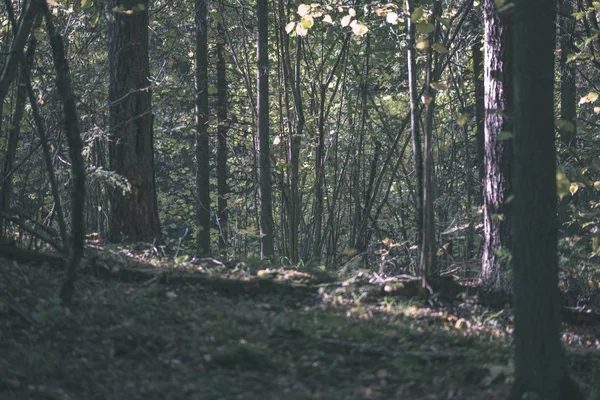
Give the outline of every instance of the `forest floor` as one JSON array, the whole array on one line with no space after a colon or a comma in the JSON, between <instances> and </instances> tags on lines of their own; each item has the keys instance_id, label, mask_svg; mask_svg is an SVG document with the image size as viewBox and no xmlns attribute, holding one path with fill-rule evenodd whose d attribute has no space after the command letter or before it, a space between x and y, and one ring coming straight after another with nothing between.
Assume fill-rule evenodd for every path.
<instances>
[{"instance_id":1,"label":"forest floor","mask_svg":"<svg viewBox=\"0 0 600 400\"><path fill-rule=\"evenodd\" d=\"M62 276L53 261L0 259L0 400L48 399L52 400L219 399L469 399L507 399L512 377L511 316L510 310L494 310L478 304L474 296L462 294L459 300L430 304L400 295L402 284L370 284L367 274L358 273L342 282L327 278L326 274L252 268L245 265L213 267L162 262L145 263L114 249L110 261L86 260L78 277L76 299L70 307L61 307L56 298ZM590 399L600 399L600 328L597 324L563 326L563 339L572 373Z\"/></svg>"}]
</instances>

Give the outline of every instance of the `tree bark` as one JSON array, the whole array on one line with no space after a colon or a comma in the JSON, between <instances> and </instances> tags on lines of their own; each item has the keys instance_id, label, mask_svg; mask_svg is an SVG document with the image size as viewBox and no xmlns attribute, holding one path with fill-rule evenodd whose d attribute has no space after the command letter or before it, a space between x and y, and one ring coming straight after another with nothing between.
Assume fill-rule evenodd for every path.
<instances>
[{"instance_id":1,"label":"tree bark","mask_svg":"<svg viewBox=\"0 0 600 400\"><path fill-rule=\"evenodd\" d=\"M210 224L211 220L210 199L210 154L208 129L209 119L208 84L208 29L207 6L206 0L195 0L196 42L196 161L197 165L196 178L197 201L196 210L197 246L197 252L201 257L210 255L211 233Z\"/></svg>"},{"instance_id":2,"label":"tree bark","mask_svg":"<svg viewBox=\"0 0 600 400\"><path fill-rule=\"evenodd\" d=\"M127 241L162 242L156 197L154 174L151 87L148 77L150 76L148 51L148 0L110 0L108 7L111 12L108 24L109 63L110 67L109 108L110 141L109 152L111 169L128 180L131 190L128 194L120 188L115 188L112 194L109 239L114 242Z\"/></svg>"},{"instance_id":3,"label":"tree bark","mask_svg":"<svg viewBox=\"0 0 600 400\"><path fill-rule=\"evenodd\" d=\"M261 257L268 258L274 256L274 239L272 205L271 171L270 152L269 115L269 88L268 79L269 75L268 52L268 0L257 0L258 35L257 40L258 77L257 108L258 122L257 126L259 165L259 189L260 211L260 231Z\"/></svg>"},{"instance_id":4,"label":"tree bark","mask_svg":"<svg viewBox=\"0 0 600 400\"><path fill-rule=\"evenodd\" d=\"M561 76L560 91L560 118L559 131L561 140L567 149L575 148L576 128L576 119L577 105L575 79L575 69L573 63L567 63L568 56L571 52L573 37L575 26L575 21L572 15L573 11L573 7L572 0L560 0L560 57L560 72Z\"/></svg>"},{"instance_id":5,"label":"tree bark","mask_svg":"<svg viewBox=\"0 0 600 400\"><path fill-rule=\"evenodd\" d=\"M219 249L226 251L229 244L229 218L227 206L227 196L229 191L227 182L228 142L228 132L229 128L228 124L227 105L228 101L227 72L227 64L225 58L224 41L222 33L225 29L220 19L216 30L220 32L216 47L217 57L217 117L218 121L217 136L217 178L218 206L217 215L219 223L220 232L219 237Z\"/></svg>"},{"instance_id":6,"label":"tree bark","mask_svg":"<svg viewBox=\"0 0 600 400\"><path fill-rule=\"evenodd\" d=\"M512 189L511 184L512 141L505 134L511 132L512 104L511 30L509 16L500 19L495 0L486 0L484 4L485 48L484 82L485 100L485 146L484 215L484 237L481 278L484 286L493 291L500 292L510 291L510 286L505 282L508 268L508 252L510 248L510 204L506 203ZM506 137L498 139L501 134Z\"/></svg>"},{"instance_id":7,"label":"tree bark","mask_svg":"<svg viewBox=\"0 0 600 400\"><path fill-rule=\"evenodd\" d=\"M553 101L556 0L515 0L514 23L514 83L515 97L514 120L514 149L515 153L513 176L515 196L513 207L514 217L512 224L515 315L515 378L511 399L536 398L547 400L578 400L584 397L568 374L564 353L561 347L559 328L560 295L558 290L556 152L555 143Z\"/></svg>"}]
</instances>

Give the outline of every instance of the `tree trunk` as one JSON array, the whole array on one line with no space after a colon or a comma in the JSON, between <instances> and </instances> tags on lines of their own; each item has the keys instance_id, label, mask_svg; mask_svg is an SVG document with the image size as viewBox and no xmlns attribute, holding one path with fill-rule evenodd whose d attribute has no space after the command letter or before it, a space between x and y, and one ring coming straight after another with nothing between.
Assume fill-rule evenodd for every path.
<instances>
[{"instance_id":1,"label":"tree trunk","mask_svg":"<svg viewBox=\"0 0 600 400\"><path fill-rule=\"evenodd\" d=\"M271 169L270 154L269 115L269 88L268 79L269 75L268 54L268 0L257 0L258 35L257 44L258 74L258 105L257 109L258 121L257 128L259 164L258 172L259 178L260 224L261 257L269 258L274 255L274 237L272 206Z\"/></svg>"},{"instance_id":2,"label":"tree trunk","mask_svg":"<svg viewBox=\"0 0 600 400\"><path fill-rule=\"evenodd\" d=\"M210 199L210 154L208 129L209 119L208 82L208 25L206 0L195 0L196 47L196 161L197 165L196 178L196 189L198 195L196 209L197 247L197 252L201 257L210 255L211 233L210 224L211 220Z\"/></svg>"},{"instance_id":3,"label":"tree trunk","mask_svg":"<svg viewBox=\"0 0 600 400\"><path fill-rule=\"evenodd\" d=\"M479 185L483 185L485 177L485 131L484 124L485 118L484 87L483 72L484 58L481 50L482 40L479 35L470 49L472 49L473 75L475 91L475 102L476 140L477 150L476 148L478 173L479 181ZM484 192L480 189L478 197L480 205L483 201L482 194Z\"/></svg>"},{"instance_id":4,"label":"tree trunk","mask_svg":"<svg viewBox=\"0 0 600 400\"><path fill-rule=\"evenodd\" d=\"M410 118L413 153L415 159L416 183L416 215L417 235L415 242L420 247L422 246L423 208L424 210L423 187L423 169L421 136L419 128L418 91L416 85L416 53L415 40L416 36L414 23L411 20L412 11L412 0L406 0L406 7L409 41L407 48L409 86L410 106ZM420 254L419 252L416 259L419 260ZM419 251L424 251L421 247Z\"/></svg>"},{"instance_id":5,"label":"tree trunk","mask_svg":"<svg viewBox=\"0 0 600 400\"><path fill-rule=\"evenodd\" d=\"M506 137L511 130L512 106L512 92L511 37L509 17L500 19L495 0L486 0L484 5L485 39L484 89L485 93L485 148L484 213L484 239L481 277L483 285L494 292L511 291L506 281L508 253L510 249L510 214L507 199L511 192L511 175L512 141Z\"/></svg>"},{"instance_id":6,"label":"tree trunk","mask_svg":"<svg viewBox=\"0 0 600 400\"><path fill-rule=\"evenodd\" d=\"M154 177L152 115L150 76L148 50L148 0L133 2L129 0L109 0L108 10L113 10L108 23L109 63L110 67L109 108L110 141L109 152L111 169L128 180L131 191L125 194L122 188L114 188L111 198L111 215L109 238L112 242L127 241L162 242L156 197Z\"/></svg>"},{"instance_id":7,"label":"tree trunk","mask_svg":"<svg viewBox=\"0 0 600 400\"><path fill-rule=\"evenodd\" d=\"M227 196L229 191L227 182L228 142L227 136L229 128L227 118L227 100L228 96L227 79L227 64L225 59L225 55L223 34L224 28L220 19L217 28L219 35L216 46L217 58L217 114L218 124L217 133L218 137L217 154L217 177L218 207L217 214L220 232L219 237L219 249L226 251L229 244L229 218L227 206Z\"/></svg>"},{"instance_id":8,"label":"tree trunk","mask_svg":"<svg viewBox=\"0 0 600 400\"><path fill-rule=\"evenodd\" d=\"M565 357L560 342L557 242L556 155L554 129L553 96L556 0L516 0L514 15L514 64L515 78L514 149L515 153L513 177L515 196L513 207L514 217L512 224L515 315L515 379L511 399L536 398L547 400L578 400L584 397L568 375Z\"/></svg>"},{"instance_id":9,"label":"tree trunk","mask_svg":"<svg viewBox=\"0 0 600 400\"><path fill-rule=\"evenodd\" d=\"M58 90L63 107L65 129L68 143L72 177L71 192L71 234L66 264L66 272L59 296L62 302L67 303L71 301L73 295L77 269L79 263L84 253L85 230L84 217L85 185L85 167L82 154L83 144L80 134L79 121L76 105L75 97L73 93L69 69L66 58L62 38L54 26L52 14L46 2L42 2L46 21L46 25L52 49L55 68L57 76L56 81Z\"/></svg>"}]
</instances>

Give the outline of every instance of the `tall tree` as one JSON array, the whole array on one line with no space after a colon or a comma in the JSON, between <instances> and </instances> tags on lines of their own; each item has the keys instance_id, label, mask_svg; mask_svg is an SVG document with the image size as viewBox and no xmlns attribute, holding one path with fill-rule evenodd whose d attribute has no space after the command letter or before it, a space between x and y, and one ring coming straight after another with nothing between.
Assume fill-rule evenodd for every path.
<instances>
[{"instance_id":1,"label":"tall tree","mask_svg":"<svg viewBox=\"0 0 600 400\"><path fill-rule=\"evenodd\" d=\"M260 211L260 232L261 256L267 258L274 255L274 236L272 204L271 170L270 153L269 114L269 85L268 81L269 75L268 50L268 0L257 0L257 22L258 26L257 45L257 57L258 61L257 70L258 87L257 96L257 108L258 122L257 126L258 146L258 168Z\"/></svg>"},{"instance_id":2,"label":"tall tree","mask_svg":"<svg viewBox=\"0 0 600 400\"><path fill-rule=\"evenodd\" d=\"M484 63L485 143L485 152L484 156L485 174L483 194L484 200L484 238L481 276L484 286L494 291L500 292L509 289L504 281L503 266L506 268L507 252L510 248L510 219L508 199L511 191L511 179L512 143L507 133L511 132L512 92L511 37L510 14L498 12L496 0L484 0L485 59Z\"/></svg>"},{"instance_id":3,"label":"tall tree","mask_svg":"<svg viewBox=\"0 0 600 400\"><path fill-rule=\"evenodd\" d=\"M577 400L584 398L568 374L565 356L560 344L559 327L560 294L558 289L556 156L553 101L556 0L515 0L514 21L514 83L515 97L514 130L514 164L513 177L515 196L513 207L514 218L512 223L515 314L515 379L511 399L536 398L550 400Z\"/></svg>"},{"instance_id":4,"label":"tall tree","mask_svg":"<svg viewBox=\"0 0 600 400\"><path fill-rule=\"evenodd\" d=\"M227 65L225 57L224 41L225 33L222 16L218 20L217 30L219 33L216 46L217 60L217 117L218 121L217 136L217 177L218 207L217 214L220 232L219 237L219 249L226 250L228 246L229 228L227 204L228 186L227 182L228 142L228 116L227 112L228 98Z\"/></svg>"},{"instance_id":5,"label":"tall tree","mask_svg":"<svg viewBox=\"0 0 600 400\"><path fill-rule=\"evenodd\" d=\"M208 128L209 109L208 92L208 29L207 6L206 0L195 0L196 47L196 87L195 91L196 99L196 159L197 167L196 176L197 202L196 206L197 250L198 254L202 256L210 255L210 178L210 154Z\"/></svg>"},{"instance_id":6,"label":"tall tree","mask_svg":"<svg viewBox=\"0 0 600 400\"><path fill-rule=\"evenodd\" d=\"M162 241L158 213L154 173L153 119L148 48L148 0L109 0L108 41L108 50L110 75L109 98L109 109L110 141L109 152L111 169L128 180L131 191L126 193L118 187L112 192L109 237L110 241Z\"/></svg>"},{"instance_id":7,"label":"tall tree","mask_svg":"<svg viewBox=\"0 0 600 400\"><path fill-rule=\"evenodd\" d=\"M560 119L559 130L561 139L565 146L569 149L575 145L576 131L576 114L577 106L575 76L575 68L573 63L568 63L568 56L571 52L573 43L573 37L575 25L575 20L573 16L573 0L559 0L560 9L560 72L561 76L560 87Z\"/></svg>"}]
</instances>

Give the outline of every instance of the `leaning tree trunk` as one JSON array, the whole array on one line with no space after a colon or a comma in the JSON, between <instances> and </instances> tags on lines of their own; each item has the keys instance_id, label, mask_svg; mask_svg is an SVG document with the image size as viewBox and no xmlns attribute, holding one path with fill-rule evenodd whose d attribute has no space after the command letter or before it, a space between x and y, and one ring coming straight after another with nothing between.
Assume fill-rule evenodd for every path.
<instances>
[{"instance_id":1,"label":"leaning tree trunk","mask_svg":"<svg viewBox=\"0 0 600 400\"><path fill-rule=\"evenodd\" d=\"M45 0L42 6L44 11L47 29L52 49L55 68L57 76L56 80L58 90L63 107L65 129L68 143L72 177L71 192L71 230L70 245L67 257L65 278L59 294L60 299L65 303L70 302L73 296L77 267L84 253L85 230L84 217L85 185L85 167L82 154L83 144L80 134L79 119L76 106L75 96L72 89L70 74L63 43L61 36L54 26L52 14Z\"/></svg>"},{"instance_id":2,"label":"leaning tree trunk","mask_svg":"<svg viewBox=\"0 0 600 400\"><path fill-rule=\"evenodd\" d=\"M201 256L210 255L211 232L210 225L211 220L210 199L210 154L208 128L209 116L208 85L208 29L207 6L206 0L195 0L196 42L196 161L197 165L196 178L197 201L196 208L197 248L197 253Z\"/></svg>"},{"instance_id":3,"label":"leaning tree trunk","mask_svg":"<svg viewBox=\"0 0 600 400\"><path fill-rule=\"evenodd\" d=\"M109 98L109 106L110 143L109 152L111 169L128 180L131 189L128 193L121 188L114 188L111 198L111 209L109 239L114 242L125 241L162 242L156 197L154 177L153 143L151 90L148 48L148 0L141 0L134 4L125 0L110 0L108 7L111 12L108 24L108 51L110 75Z\"/></svg>"},{"instance_id":4,"label":"leaning tree trunk","mask_svg":"<svg viewBox=\"0 0 600 400\"><path fill-rule=\"evenodd\" d=\"M511 178L510 173L512 153L512 146L509 133L511 129L512 97L511 36L509 17L500 18L495 0L485 0L484 12L485 32L484 94L485 110L485 176L483 193L484 201L484 237L481 278L484 286L495 292L502 292L511 290L506 283L507 262L510 245L510 216L508 200L511 190Z\"/></svg>"},{"instance_id":5,"label":"leaning tree trunk","mask_svg":"<svg viewBox=\"0 0 600 400\"><path fill-rule=\"evenodd\" d=\"M568 374L564 353L561 347L559 332L560 295L558 290L556 152L555 143L553 101L554 71L554 52L556 5L556 0L516 0L514 15L514 66L515 78L514 149L515 153L513 177L515 197L513 206L514 218L512 223L515 315L515 378L511 399L536 398L547 400L580 400L583 396Z\"/></svg>"}]
</instances>

